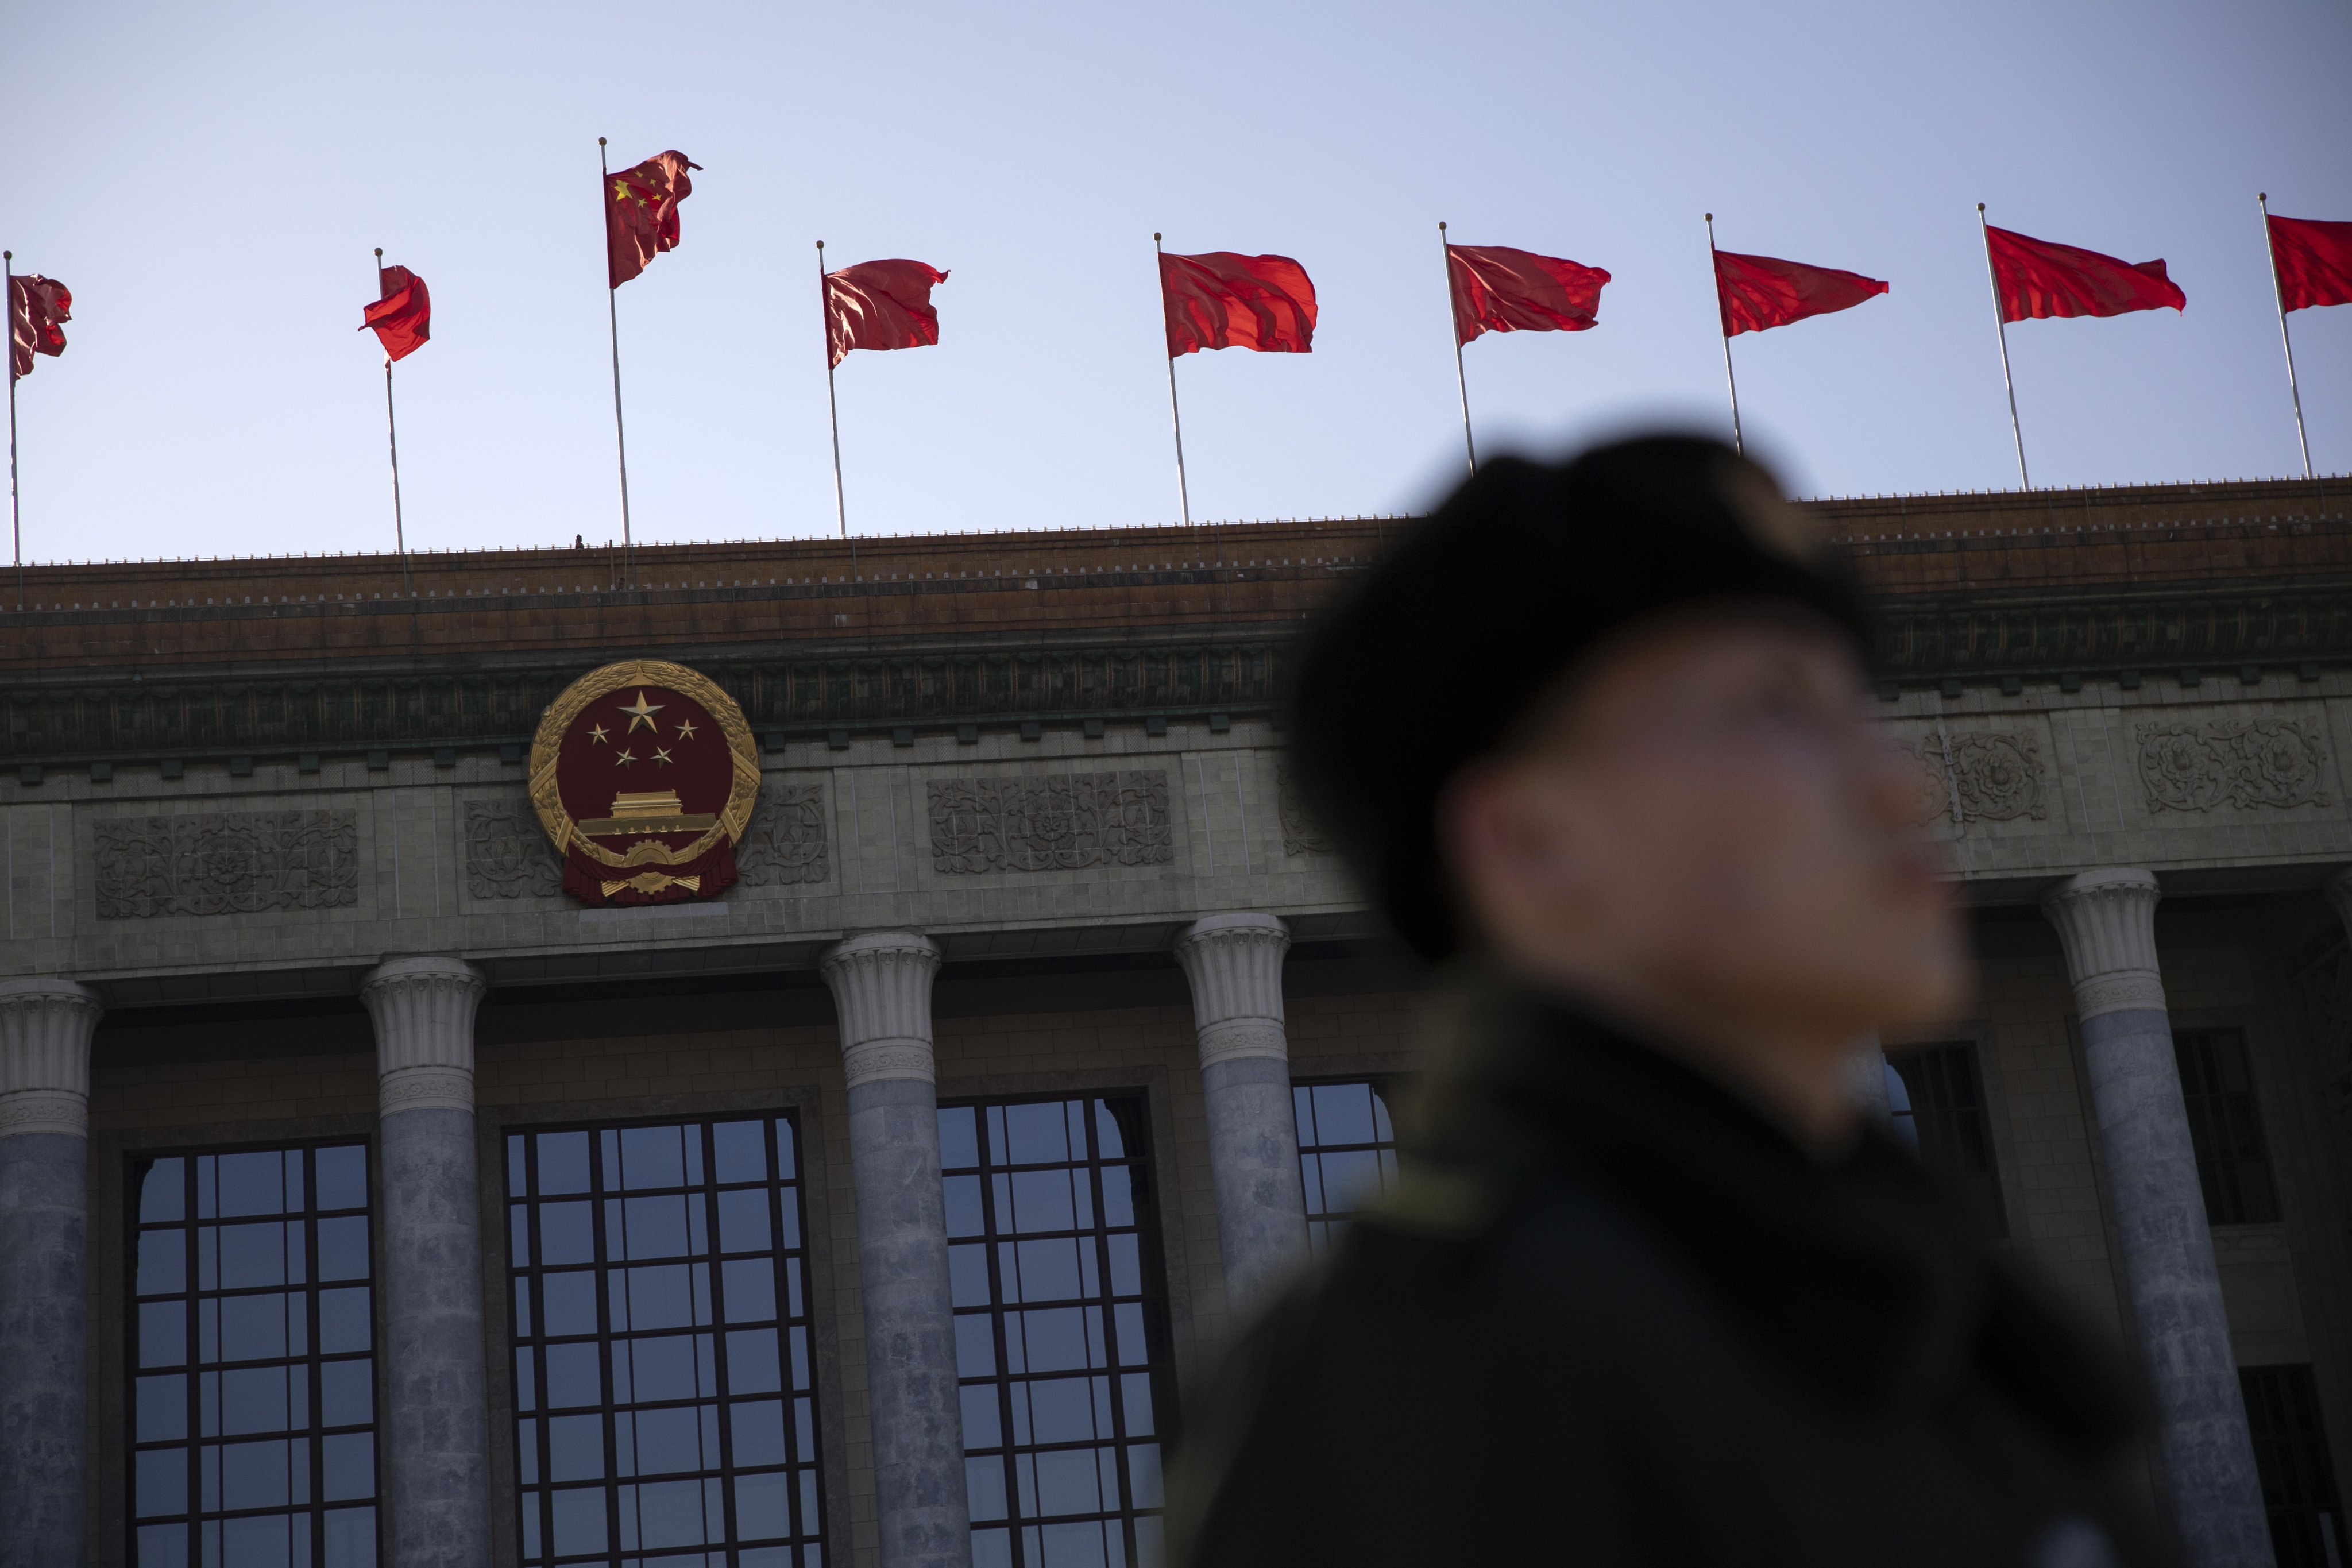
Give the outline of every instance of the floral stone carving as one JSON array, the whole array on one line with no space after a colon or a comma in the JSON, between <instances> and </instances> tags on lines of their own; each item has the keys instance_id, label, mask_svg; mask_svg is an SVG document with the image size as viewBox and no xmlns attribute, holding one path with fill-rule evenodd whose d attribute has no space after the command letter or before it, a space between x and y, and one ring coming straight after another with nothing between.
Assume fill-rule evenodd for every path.
<instances>
[{"instance_id":1,"label":"floral stone carving","mask_svg":"<svg viewBox=\"0 0 2352 1568\"><path fill-rule=\"evenodd\" d=\"M1166 865L1174 858L1165 770L1126 770L1040 777L999 777L935 780L929 784L929 811L935 872L949 875L1074 869L1095 866Z\"/></svg>"},{"instance_id":2,"label":"floral stone carving","mask_svg":"<svg viewBox=\"0 0 2352 1568\"><path fill-rule=\"evenodd\" d=\"M358 881L357 816L352 811L310 810L100 818L94 822L96 913L102 920L314 910L356 905Z\"/></svg>"},{"instance_id":3,"label":"floral stone carving","mask_svg":"<svg viewBox=\"0 0 2352 1568\"><path fill-rule=\"evenodd\" d=\"M527 799L509 801L468 801L465 809L466 874L468 893L477 899L555 898L561 891L562 868Z\"/></svg>"},{"instance_id":4,"label":"floral stone carving","mask_svg":"<svg viewBox=\"0 0 2352 1568\"><path fill-rule=\"evenodd\" d=\"M2208 811L2225 804L2243 808L2327 805L2325 744L2315 721L2259 719L2140 725L2137 730L2139 770L2149 810Z\"/></svg>"},{"instance_id":5,"label":"floral stone carving","mask_svg":"<svg viewBox=\"0 0 2352 1568\"><path fill-rule=\"evenodd\" d=\"M1897 745L1919 765L1918 797L1915 819L1923 824L1948 814L1957 825L1971 820L2007 821L2020 818L2046 819L2048 813L2045 780L2037 735L2024 731L1955 730Z\"/></svg>"},{"instance_id":6,"label":"floral stone carving","mask_svg":"<svg viewBox=\"0 0 2352 1568\"><path fill-rule=\"evenodd\" d=\"M740 881L753 886L822 883L831 877L823 784L770 784L761 793L744 835L735 848Z\"/></svg>"},{"instance_id":7,"label":"floral stone carving","mask_svg":"<svg viewBox=\"0 0 2352 1568\"><path fill-rule=\"evenodd\" d=\"M1303 807L1287 765L1278 765L1276 772L1278 813L1282 830L1286 856L1327 855L1336 853L1336 847L1317 827Z\"/></svg>"}]
</instances>

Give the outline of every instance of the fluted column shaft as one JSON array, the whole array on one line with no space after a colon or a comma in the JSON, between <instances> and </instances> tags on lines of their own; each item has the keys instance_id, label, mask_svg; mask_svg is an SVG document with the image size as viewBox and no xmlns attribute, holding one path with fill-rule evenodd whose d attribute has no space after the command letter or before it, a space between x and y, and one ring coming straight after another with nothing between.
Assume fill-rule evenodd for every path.
<instances>
[{"instance_id":1,"label":"fluted column shaft","mask_svg":"<svg viewBox=\"0 0 2352 1568\"><path fill-rule=\"evenodd\" d=\"M2153 918L2159 893L2155 877L2144 870L2115 869L2077 874L2046 893L2042 904L2064 946L2082 1035L2085 1066L2128 1289L2158 1399L2160 1443L2186 1559L2192 1568L2269 1568L2273 1555L2157 958Z\"/></svg>"},{"instance_id":2,"label":"fluted column shaft","mask_svg":"<svg viewBox=\"0 0 2352 1568\"><path fill-rule=\"evenodd\" d=\"M83 1562L88 1520L88 1105L89 1043L103 1009L94 993L68 980L31 979L0 983L0 1566L27 1568Z\"/></svg>"},{"instance_id":3,"label":"fluted column shaft","mask_svg":"<svg viewBox=\"0 0 2352 1568\"><path fill-rule=\"evenodd\" d=\"M827 952L820 967L835 1000L846 1080L880 1552L882 1568L969 1568L971 1549L938 1129L930 996L940 957L936 944L918 932L880 932L851 937Z\"/></svg>"},{"instance_id":4,"label":"fluted column shaft","mask_svg":"<svg viewBox=\"0 0 2352 1568\"><path fill-rule=\"evenodd\" d=\"M1190 926L1175 943L1175 956L1191 981L1222 1259L1229 1304L1236 1313L1246 1313L1306 1258L1307 1247L1282 993L1282 963L1289 941L1286 926L1270 914L1236 913L1208 916Z\"/></svg>"},{"instance_id":5,"label":"fluted column shaft","mask_svg":"<svg viewBox=\"0 0 2352 1568\"><path fill-rule=\"evenodd\" d=\"M485 1347L474 1114L474 1020L487 984L477 969L454 957L425 956L388 960L364 980L360 995L374 1024L379 1071L378 1187L382 1309L380 1434L384 1538L390 1568L446 1568L489 1562Z\"/></svg>"}]
</instances>

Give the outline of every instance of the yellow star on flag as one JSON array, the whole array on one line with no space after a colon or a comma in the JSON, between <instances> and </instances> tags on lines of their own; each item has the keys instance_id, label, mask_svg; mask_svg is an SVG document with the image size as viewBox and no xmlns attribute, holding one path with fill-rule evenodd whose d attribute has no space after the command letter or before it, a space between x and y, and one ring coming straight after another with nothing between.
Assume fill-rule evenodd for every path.
<instances>
[{"instance_id":1,"label":"yellow star on flag","mask_svg":"<svg viewBox=\"0 0 2352 1568\"><path fill-rule=\"evenodd\" d=\"M619 711L631 715L631 723L627 731L631 733L641 725L658 733L651 715L662 710L663 705L647 704L645 693L641 689L635 705L620 705Z\"/></svg>"}]
</instances>

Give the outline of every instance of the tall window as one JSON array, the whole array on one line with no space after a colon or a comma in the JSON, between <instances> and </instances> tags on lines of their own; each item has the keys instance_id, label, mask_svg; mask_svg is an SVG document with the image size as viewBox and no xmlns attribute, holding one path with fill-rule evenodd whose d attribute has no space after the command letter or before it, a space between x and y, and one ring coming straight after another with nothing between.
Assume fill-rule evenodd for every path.
<instances>
[{"instance_id":1,"label":"tall window","mask_svg":"<svg viewBox=\"0 0 2352 1568\"><path fill-rule=\"evenodd\" d=\"M1162 1562L1160 1445L1173 1404L1160 1247L1140 1098L1108 1097L954 1105L939 1110L974 1568L1155 1568Z\"/></svg>"},{"instance_id":2,"label":"tall window","mask_svg":"<svg viewBox=\"0 0 2352 1568\"><path fill-rule=\"evenodd\" d=\"M1328 1251L1351 1216L1394 1184L1398 1176L1395 1138L1387 1102L1388 1084L1375 1080L1295 1084L1294 1109L1311 1251L1318 1258Z\"/></svg>"},{"instance_id":3,"label":"tall window","mask_svg":"<svg viewBox=\"0 0 2352 1568\"><path fill-rule=\"evenodd\" d=\"M638 1568L823 1568L824 1516L819 1493L801 1185L793 1122L782 1115L511 1131L506 1144L521 1561L529 1564L593 1563Z\"/></svg>"},{"instance_id":4,"label":"tall window","mask_svg":"<svg viewBox=\"0 0 2352 1568\"><path fill-rule=\"evenodd\" d=\"M2210 1224L2270 1223L2280 1218L2271 1168L2256 1110L2242 1032L2234 1028L2176 1032L2175 1051Z\"/></svg>"},{"instance_id":5,"label":"tall window","mask_svg":"<svg viewBox=\"0 0 2352 1568\"><path fill-rule=\"evenodd\" d=\"M1986 1235L2006 1237L2006 1220L1987 1110L1973 1044L1959 1042L1886 1051L1889 1109L1896 1132L1916 1150L1923 1163L1960 1194Z\"/></svg>"},{"instance_id":6,"label":"tall window","mask_svg":"<svg viewBox=\"0 0 2352 1568\"><path fill-rule=\"evenodd\" d=\"M132 1561L142 1568L365 1568L376 1562L369 1197L366 1145L355 1142L135 1159L132 1168L130 1433Z\"/></svg>"},{"instance_id":7,"label":"tall window","mask_svg":"<svg viewBox=\"0 0 2352 1568\"><path fill-rule=\"evenodd\" d=\"M2347 1535L2338 1499L2312 1368L2307 1364L2240 1368L2240 1375L2278 1568L2341 1568L2352 1560L2352 1535Z\"/></svg>"}]
</instances>

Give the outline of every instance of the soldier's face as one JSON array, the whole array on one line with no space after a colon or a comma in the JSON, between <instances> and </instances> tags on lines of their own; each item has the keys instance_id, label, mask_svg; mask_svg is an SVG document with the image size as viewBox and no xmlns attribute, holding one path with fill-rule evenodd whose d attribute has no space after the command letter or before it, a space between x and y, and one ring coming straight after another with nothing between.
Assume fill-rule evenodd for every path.
<instances>
[{"instance_id":1,"label":"soldier's face","mask_svg":"<svg viewBox=\"0 0 2352 1568\"><path fill-rule=\"evenodd\" d=\"M1717 614L1659 621L1622 637L1570 677L1509 753L1467 770L1447 795L1443 825L1456 879L1484 938L1509 963L1583 989L1639 994L1666 1011L1702 1011L1722 1026L1792 1030L1834 1041L1876 1026L1948 1018L1962 1002L1968 979L1965 945L1938 858L1915 825L1916 782L1865 719L1862 676L1840 638L1794 617Z\"/></svg>"}]
</instances>

